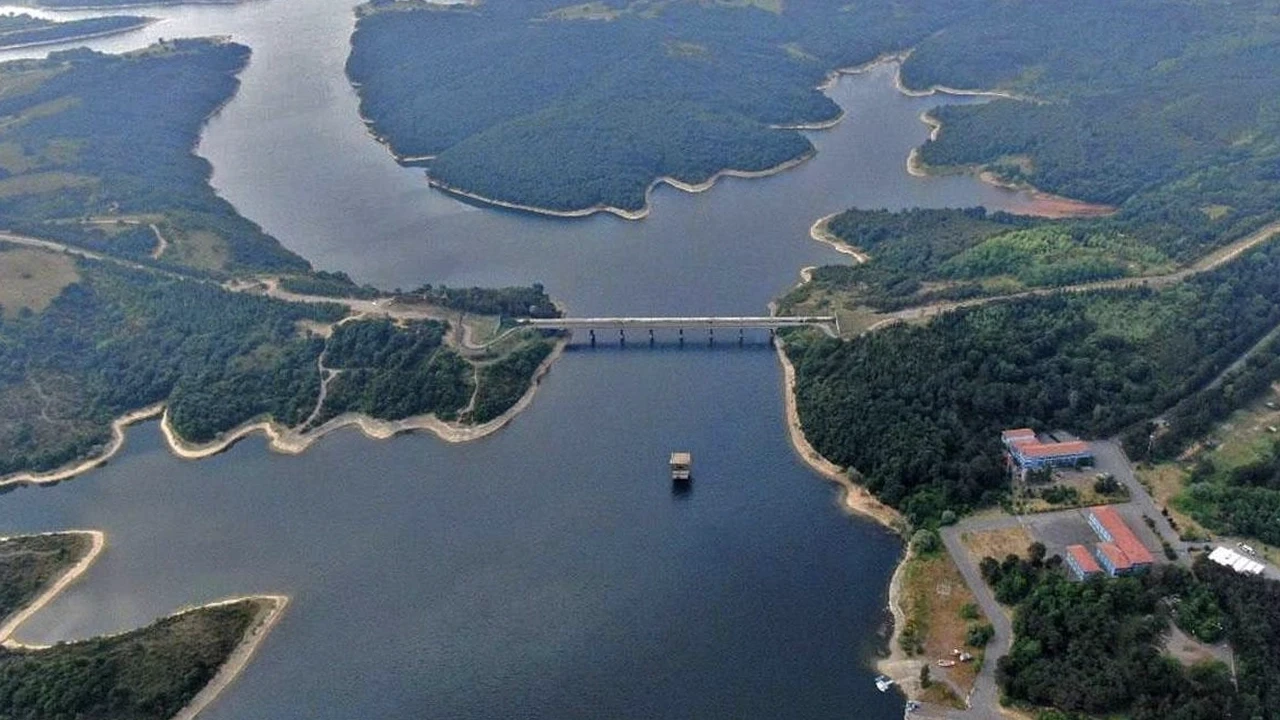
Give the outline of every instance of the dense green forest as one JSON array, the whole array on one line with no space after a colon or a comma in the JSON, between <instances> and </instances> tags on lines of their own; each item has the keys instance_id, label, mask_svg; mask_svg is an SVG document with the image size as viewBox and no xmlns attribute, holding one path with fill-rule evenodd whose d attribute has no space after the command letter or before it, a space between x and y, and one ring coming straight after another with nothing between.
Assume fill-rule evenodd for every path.
<instances>
[{"instance_id":1,"label":"dense green forest","mask_svg":"<svg viewBox=\"0 0 1280 720\"><path fill-rule=\"evenodd\" d=\"M356 298L369 299L381 296L385 293L369 285L357 285L346 273L340 272L316 271L305 275L287 276L280 279L280 289L296 294L340 298Z\"/></svg>"},{"instance_id":2,"label":"dense green forest","mask_svg":"<svg viewBox=\"0 0 1280 720\"><path fill-rule=\"evenodd\" d=\"M473 287L467 288L451 288L444 285L434 286L428 284L409 293L432 304L468 313L483 315L497 315L508 318L551 318L560 317L561 313L551 300L543 285L536 283L531 286L499 288L494 289Z\"/></svg>"},{"instance_id":3,"label":"dense green forest","mask_svg":"<svg viewBox=\"0 0 1280 720\"><path fill-rule=\"evenodd\" d=\"M553 349L553 343L544 339L539 339L523 345L495 362L483 365L478 370L479 384L474 406L471 411L471 418L474 422L483 423L496 418L514 405L527 391L531 378L541 363L549 356Z\"/></svg>"},{"instance_id":4,"label":"dense green forest","mask_svg":"<svg viewBox=\"0 0 1280 720\"><path fill-rule=\"evenodd\" d=\"M1154 425L1135 427L1125 438L1125 449L1131 458L1139 460L1168 460L1179 456L1189 443L1203 438L1217 423L1226 419L1230 414L1263 396L1280 377L1280 337L1268 341L1247 357L1242 365L1226 375L1222 381L1188 396L1166 414L1164 427L1158 430Z\"/></svg>"},{"instance_id":5,"label":"dense green forest","mask_svg":"<svg viewBox=\"0 0 1280 720\"><path fill-rule=\"evenodd\" d=\"M821 290L838 292L846 302L884 311L941 301L1015 292L1031 288L1061 286L1173 270L1172 261L1159 249L1149 245L1125 223L1114 219L1065 221L1051 221L973 209L913 209L899 212L851 209L831 218L825 230L838 240L870 255L867 263L821 267L812 272L812 282L800 286L781 302L784 308L803 302Z\"/></svg>"},{"instance_id":6,"label":"dense green forest","mask_svg":"<svg viewBox=\"0 0 1280 720\"><path fill-rule=\"evenodd\" d=\"M397 326L383 319L345 323L336 329L325 355L325 366L339 372L331 382L322 412L313 420L316 426L344 412L361 412L381 419L394 420L432 413L443 420L484 423L506 412L527 392L538 367L554 347L536 331L526 331L523 337L508 341L513 346L492 360L467 359L442 342L448 326L440 321L418 321Z\"/></svg>"},{"instance_id":7,"label":"dense green forest","mask_svg":"<svg viewBox=\"0 0 1280 720\"><path fill-rule=\"evenodd\" d=\"M38 251L6 249L0 243L0 272L5 271L7 253L32 253L68 263L47 268L48 278L62 278L38 313L27 307L0 316L0 476L23 470L47 470L94 453L109 439L109 421L130 411L164 401L173 428L186 440L203 443L255 418L269 418L291 428L309 419L319 400L321 354L326 368L338 371L315 424L349 410L391 420L433 412L445 419L484 422L506 411L523 395L552 344L533 329L503 341L504 345L475 358L465 358L444 342L446 324L435 321L360 320L339 325L328 340L306 328L303 323L334 323L348 312L339 304L285 302L255 294L230 292L215 284ZM540 287L535 295L516 293L523 300L546 298ZM462 413L475 393L475 411Z\"/></svg>"},{"instance_id":8,"label":"dense green forest","mask_svg":"<svg viewBox=\"0 0 1280 720\"><path fill-rule=\"evenodd\" d=\"M821 122L838 115L835 105L815 89L826 73L892 52L912 51L901 72L908 87L1001 88L1034 98L940 108L943 132L921 150L921 160L934 166L983 165L1008 179L1081 199L1127 206L1173 237L1160 251L1182 261L1206 241L1219 242L1248 231L1260 217L1276 214L1280 79L1280 35L1272 0L1242 0L1225 9L1211 0L1083 0L1062 13L1045 12L1036 3L965 0L943 4L878 0L851 5L840 0L799 3L605 2L579 5L553 0L443 8L429 3L375 1L363 7L347 68L375 130L401 156L434 157L429 174L449 185L498 199L566 211L604 204L636 210L650 181L665 174L696 183L724 168L762 169L811 149L803 135L773 126Z\"/></svg>"},{"instance_id":9,"label":"dense green forest","mask_svg":"<svg viewBox=\"0 0 1280 720\"><path fill-rule=\"evenodd\" d=\"M292 304L252 295L228 292L213 284L127 269L110 263L77 260L81 278L63 289L41 313L25 311L0 320L0 475L26 469L46 470L89 454L108 440L111 419L153 403L168 402L172 426L188 440L203 441L259 415L269 415L288 425L303 421L317 400L319 380L316 362L325 342L298 330L301 320L329 322L342 318L346 310L336 305Z\"/></svg>"},{"instance_id":10,"label":"dense green forest","mask_svg":"<svg viewBox=\"0 0 1280 720\"><path fill-rule=\"evenodd\" d=\"M110 16L61 22L43 19L24 14L0 14L0 49L73 41L82 38L122 32L143 27L149 22L148 18L128 16Z\"/></svg>"},{"instance_id":11,"label":"dense green forest","mask_svg":"<svg viewBox=\"0 0 1280 720\"><path fill-rule=\"evenodd\" d=\"M1280 583L1236 574L1200 558L1192 571L1176 566L1161 566L1140 577L1101 578L1082 583L1067 579L1056 556L1044 562L1042 553L1023 560L1013 555L1001 562L989 557L982 561L983 576L999 592L1002 602L1016 606L1012 652L998 661L997 678L1007 698L1022 706L1056 708L1038 716L1044 720L1120 715L1138 720L1220 720L1228 718L1273 720L1280 717L1280 672L1276 663L1280 649ZM1210 643L1227 637L1236 653L1235 683L1230 668L1221 663L1202 663L1187 668L1163 653L1163 638L1172 623Z\"/></svg>"},{"instance_id":12,"label":"dense green forest","mask_svg":"<svg viewBox=\"0 0 1280 720\"><path fill-rule=\"evenodd\" d=\"M245 600L232 604L202 608L160 620L145 628L120 635L59 645L39 650L0 649L0 716L17 720L59 720L66 717L87 720L166 720L174 716L209 682L247 632L257 613L259 601Z\"/></svg>"},{"instance_id":13,"label":"dense green forest","mask_svg":"<svg viewBox=\"0 0 1280 720\"><path fill-rule=\"evenodd\" d=\"M763 170L807 154L813 147L801 133L772 127L828 121L839 116L839 107L814 88L835 68L858 64L917 42L982 1L860 3L856 13L842 0L785 3L778 12L749 3L660 2L600 3L577 7L563 1L535 0L449 7L420 3L374 2L362 8L347 69L361 96L362 112L400 156L434 156L429 173L443 183L493 198L557 210L585 209L602 204L635 211L644 205L645 189L661 175L698 184L722 169Z\"/></svg>"},{"instance_id":14,"label":"dense green forest","mask_svg":"<svg viewBox=\"0 0 1280 720\"><path fill-rule=\"evenodd\" d=\"M938 138L922 147L921 159L929 165L986 165L1007 179L1076 198L1125 206L1128 211L1156 216L1175 211L1189 242L1212 226L1275 213L1280 204L1280 137L1280 78L1273 70L1280 62L1280 28L1275 24L1276 8L1272 0L1246 0L1225 6L1210 1L1099 0L1072 4L1070 12L1048 13L1033 3L997 3L919 44L903 69L904 80L913 87L941 83L958 87L1007 88L1048 102L1001 100L982 105L949 106L934 112L944 127Z\"/></svg>"},{"instance_id":15,"label":"dense green forest","mask_svg":"<svg viewBox=\"0 0 1280 720\"><path fill-rule=\"evenodd\" d=\"M1280 322L1280 247L1271 244L1253 251L1234 262L1164 290L1097 291L993 303L940 316L925 327L899 326L844 342L807 333L790 336L786 349L797 370L797 404L806 436L827 459L858 470L869 490L919 523L937 518L943 510L994 503L1004 486L998 436L1007 427L1061 428L1097 438L1148 420L1200 388Z\"/></svg>"},{"instance_id":16,"label":"dense green forest","mask_svg":"<svg viewBox=\"0 0 1280 720\"><path fill-rule=\"evenodd\" d=\"M249 48L231 43L205 40L177 40L126 55L107 55L83 49L54 53L45 60L21 60L0 65L0 224L11 230L149 263L157 240L148 225L154 224L170 245L158 263L189 270L212 272L270 269L302 272L308 264L281 246L214 192L209 184L210 164L193 153L204 121L238 89L237 73L248 63Z\"/></svg>"},{"instance_id":17,"label":"dense green forest","mask_svg":"<svg viewBox=\"0 0 1280 720\"><path fill-rule=\"evenodd\" d=\"M418 321L399 327L385 319L350 322L338 327L328 342L325 358L326 367L341 371L330 383L324 407L314 422L318 424L344 412L359 412L383 419L394 420L432 413L445 420L454 420L467 404L474 390L473 369L470 363L442 342L448 326L439 321Z\"/></svg>"},{"instance_id":18,"label":"dense green forest","mask_svg":"<svg viewBox=\"0 0 1280 720\"><path fill-rule=\"evenodd\" d=\"M90 538L83 534L64 533L63 534L19 536L0 540L0 623L28 605L51 583L86 554L91 544Z\"/></svg>"}]
</instances>

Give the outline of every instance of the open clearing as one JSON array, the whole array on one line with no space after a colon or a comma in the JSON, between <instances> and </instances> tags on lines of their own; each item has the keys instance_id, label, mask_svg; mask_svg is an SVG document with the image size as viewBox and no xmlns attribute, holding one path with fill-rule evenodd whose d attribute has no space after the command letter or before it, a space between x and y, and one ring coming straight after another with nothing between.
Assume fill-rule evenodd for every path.
<instances>
[{"instance_id":1,"label":"open clearing","mask_svg":"<svg viewBox=\"0 0 1280 720\"><path fill-rule=\"evenodd\" d=\"M1023 556L1034 539L1025 527L1017 526L1013 527L976 532L966 532L961 535L961 539L976 564L986 557L1002 560L1009 555Z\"/></svg>"},{"instance_id":2,"label":"open clearing","mask_svg":"<svg viewBox=\"0 0 1280 720\"><path fill-rule=\"evenodd\" d=\"M976 601L949 554L941 552L930 555L912 557L904 570L901 600L901 606L912 634L923 648L918 657L929 666L936 690L929 688L923 696L926 701L949 705L958 701L946 690L946 683L963 697L972 689L978 670L977 662L959 663L947 669L936 664L940 660L953 661L953 649L963 649L978 656L979 650L964 646L969 625L987 622L980 614L976 620L966 620L960 613L965 605L976 605Z\"/></svg>"},{"instance_id":3,"label":"open clearing","mask_svg":"<svg viewBox=\"0 0 1280 720\"><path fill-rule=\"evenodd\" d=\"M24 307L38 313L45 309L67 286L79 280L80 276L73 259L65 255L28 248L0 249L0 305L6 318L14 318Z\"/></svg>"}]
</instances>

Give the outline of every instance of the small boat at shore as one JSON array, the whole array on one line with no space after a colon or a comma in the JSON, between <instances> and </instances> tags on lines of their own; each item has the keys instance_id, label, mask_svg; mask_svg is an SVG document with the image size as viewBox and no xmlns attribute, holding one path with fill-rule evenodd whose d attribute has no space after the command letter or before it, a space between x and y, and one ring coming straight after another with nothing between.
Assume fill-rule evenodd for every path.
<instances>
[{"instance_id":1,"label":"small boat at shore","mask_svg":"<svg viewBox=\"0 0 1280 720\"><path fill-rule=\"evenodd\" d=\"M880 675L875 678L875 683L878 690L883 693L895 684L894 680L884 675Z\"/></svg>"}]
</instances>

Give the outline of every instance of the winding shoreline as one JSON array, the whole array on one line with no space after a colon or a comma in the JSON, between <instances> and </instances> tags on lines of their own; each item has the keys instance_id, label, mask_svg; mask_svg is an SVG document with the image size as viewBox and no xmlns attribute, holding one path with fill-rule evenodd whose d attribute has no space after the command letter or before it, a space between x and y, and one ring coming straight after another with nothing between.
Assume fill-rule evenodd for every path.
<instances>
[{"instance_id":1,"label":"winding shoreline","mask_svg":"<svg viewBox=\"0 0 1280 720\"><path fill-rule=\"evenodd\" d=\"M97 559L105 547L105 533L94 530L75 530L6 537L0 539L5 540L27 537L69 535L85 535L91 538L91 546L82 558L65 571L62 575L26 606L7 619L0 628L0 647L11 649L34 647L13 641L12 636L22 624L49 604L67 587L80 578Z\"/></svg>"},{"instance_id":2,"label":"winding shoreline","mask_svg":"<svg viewBox=\"0 0 1280 720\"><path fill-rule=\"evenodd\" d=\"M955 172L973 175L980 181L994 187L1025 194L1033 203L1026 208L1009 212L1013 214L1051 219L1106 217L1119 212L1117 207L1097 204L1058 195L1041 190L1030 184L1022 184L1005 181L980 165L958 167ZM914 147L909 154L906 163L906 172L913 177L922 178L937 177L949 173L932 171L920 158L920 147ZM930 127L930 140L936 139L942 127L941 123L926 111L919 118Z\"/></svg>"},{"instance_id":3,"label":"winding shoreline","mask_svg":"<svg viewBox=\"0 0 1280 720\"><path fill-rule=\"evenodd\" d=\"M240 596L186 608L165 616L159 620L174 618L197 611L244 602L254 602L258 608L256 615L237 644L207 684L197 692L171 720L193 720L216 699L243 671L269 633L279 621L290 600L286 595L269 594ZM21 625L42 610L68 587L79 579L100 556L106 544L105 532L94 530L69 530L0 538L4 540L25 537L69 535L88 535L93 543L83 557L61 575L33 601L6 620L0 631L0 647L13 650L40 650L49 647L23 643L13 640L12 636ZM125 634L135 630L128 630L118 633L95 636L82 641L105 639Z\"/></svg>"},{"instance_id":4,"label":"winding shoreline","mask_svg":"<svg viewBox=\"0 0 1280 720\"><path fill-rule=\"evenodd\" d=\"M100 455L70 463L60 468L43 472L21 472L5 477L0 477L0 490L12 487L50 485L75 477L105 464L120 451L125 441L125 431L131 425L160 416L164 412L165 404L156 404L125 414L111 422L112 439Z\"/></svg>"},{"instance_id":5,"label":"winding shoreline","mask_svg":"<svg viewBox=\"0 0 1280 720\"><path fill-rule=\"evenodd\" d=\"M1015 214L1053 219L1103 217L1115 214L1119 209L1113 206L1092 203L1043 191L1030 184L1022 184L1005 181L980 165L958 167L958 171L976 176L980 181L995 187L1026 194L1033 204ZM921 178L934 177L944 173L933 172L920 158L920 147L916 146L910 151L906 163L906 172L911 176ZM929 128L928 142L937 141L943 127L942 122L926 109L919 116L919 120ZM910 96L913 92L903 88L897 81L899 91ZM960 94L948 89L937 89L937 93ZM1011 96L1001 96L1013 99L1030 100Z\"/></svg>"},{"instance_id":6,"label":"winding shoreline","mask_svg":"<svg viewBox=\"0 0 1280 720\"><path fill-rule=\"evenodd\" d=\"M800 165L816 156L817 151L812 149L798 157L790 159L770 168L757 171L730 169L720 170L703 182L691 184L669 176L662 176L652 181L646 189L644 205L641 209L633 211L606 205L597 205L576 210L561 211L530 205L500 200L452 186L427 173L427 179L430 186L448 194L492 206L556 218L584 218L600 213L609 213L625 220L638 221L648 217L652 209L652 195L658 186L665 184L684 192L694 194L711 190L721 178L730 177L750 179L766 177L784 172Z\"/></svg>"},{"instance_id":7,"label":"winding shoreline","mask_svg":"<svg viewBox=\"0 0 1280 720\"><path fill-rule=\"evenodd\" d=\"M288 595L253 595L224 600L196 607L174 614L179 615L213 607L247 601L252 601L260 604L258 613L238 644L229 655L212 679L204 686L172 720L193 720L205 709L220 696L222 692L234 682L252 659L266 637L279 621L289 603Z\"/></svg>"},{"instance_id":8,"label":"winding shoreline","mask_svg":"<svg viewBox=\"0 0 1280 720\"><path fill-rule=\"evenodd\" d=\"M784 343L779 339L775 346L783 371L784 404L789 437L794 450L810 468L842 489L841 506L852 514L868 518L905 539L909 524L900 512L877 499L864 487L854 482L849 473L822 456L807 440L800 422L795 394L795 370L784 349ZM891 677L910 700L919 699L908 691L915 669L904 667L905 658L899 649L899 643L906 621L905 611L901 608L901 598L903 574L910 556L910 548L905 548L895 567L887 592L887 606L893 618L893 628L889 641L889 655L876 659L875 668L878 673Z\"/></svg>"},{"instance_id":9,"label":"winding shoreline","mask_svg":"<svg viewBox=\"0 0 1280 720\"><path fill-rule=\"evenodd\" d=\"M816 241L830 246L837 252L852 257L859 264L864 264L870 261L870 256L842 240L829 230L829 223L842 213L837 212L823 217L813 223L809 233L811 238ZM810 272L806 273L802 272L802 279L806 282L810 282L812 275L812 268L805 268Z\"/></svg>"},{"instance_id":10,"label":"winding shoreline","mask_svg":"<svg viewBox=\"0 0 1280 720\"><path fill-rule=\"evenodd\" d=\"M174 455L184 460L200 460L225 452L238 442L256 433L267 436L269 449L286 455L296 455L305 451L327 434L354 425L369 439L385 440L401 434L417 431L428 431L442 441L453 444L479 440L500 430L531 404L542 380L568 344L568 338L559 338L551 352L532 374L529 387L514 405L496 418L480 425L465 425L443 421L432 414L411 417L396 421L380 420L364 414L346 413L333 418L314 430L304 433L271 421L252 421L226 432L216 440L203 444L195 444L182 439L170 425L166 405L162 403L129 413L112 422L113 440L102 454L44 473L24 472L0 479L0 490L17 487L51 485L77 476L105 464L123 448L127 428L136 423L160 417L160 427L167 446Z\"/></svg>"},{"instance_id":11,"label":"winding shoreline","mask_svg":"<svg viewBox=\"0 0 1280 720\"><path fill-rule=\"evenodd\" d=\"M878 500L867 490L853 481L846 470L829 461L812 446L804 435L798 412L795 390L796 375L794 367L786 354L783 341L779 339L775 344L775 350L783 370L784 405L789 437L794 450L806 464L818 474L839 486L842 491L840 505L851 513L869 518L893 532L902 534L907 526L905 518L896 510Z\"/></svg>"}]
</instances>

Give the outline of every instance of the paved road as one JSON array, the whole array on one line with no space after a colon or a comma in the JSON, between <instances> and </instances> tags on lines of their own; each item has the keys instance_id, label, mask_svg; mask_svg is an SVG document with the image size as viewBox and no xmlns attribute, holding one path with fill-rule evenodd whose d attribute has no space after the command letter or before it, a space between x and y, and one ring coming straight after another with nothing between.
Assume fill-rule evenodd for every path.
<instances>
[{"instance_id":1,"label":"paved road","mask_svg":"<svg viewBox=\"0 0 1280 720\"><path fill-rule=\"evenodd\" d=\"M867 333L889 325L932 317L966 307L982 305L994 302L1069 292L1085 292L1106 289L1118 289L1142 287L1163 288L1179 283L1194 275L1213 270L1234 259L1243 253L1269 240L1280 233L1280 222L1273 222L1251 234L1202 258L1192 265L1168 274L1140 277L1130 277L1052 288L1039 288L1011 294L906 308L902 310L884 314L883 318L869 327Z\"/></svg>"},{"instance_id":2,"label":"paved road","mask_svg":"<svg viewBox=\"0 0 1280 720\"><path fill-rule=\"evenodd\" d=\"M994 636L986 648L984 663L969 699L970 710L952 713L949 717L970 720L1001 720L1002 716L999 710L999 692L995 679L995 671L998 660L1010 651L1012 640L1012 624L981 575L980 571L961 542L961 533L973 531L974 526L963 524L943 528L939 534L983 612L990 621L995 630ZM999 518L995 520L1007 520L1017 524L1018 518ZM979 521L973 525L986 524L991 521Z\"/></svg>"},{"instance_id":3,"label":"paved road","mask_svg":"<svg viewBox=\"0 0 1280 720\"><path fill-rule=\"evenodd\" d=\"M1130 501L1124 504L1137 506L1142 513L1155 521L1155 530L1161 540L1168 543L1177 550L1180 564L1189 564L1187 543L1183 542L1146 489L1136 478L1129 460L1116 440L1091 442L1095 457L1095 464L1098 469L1112 474L1126 487L1130 495ZM1158 548L1154 550L1158 558L1162 555Z\"/></svg>"}]
</instances>

